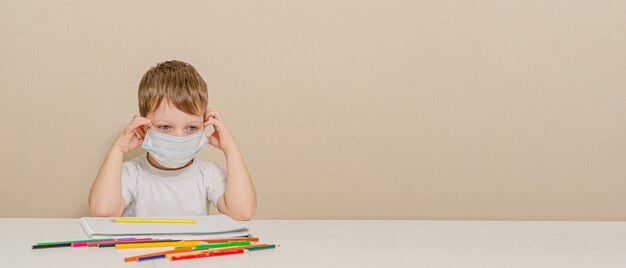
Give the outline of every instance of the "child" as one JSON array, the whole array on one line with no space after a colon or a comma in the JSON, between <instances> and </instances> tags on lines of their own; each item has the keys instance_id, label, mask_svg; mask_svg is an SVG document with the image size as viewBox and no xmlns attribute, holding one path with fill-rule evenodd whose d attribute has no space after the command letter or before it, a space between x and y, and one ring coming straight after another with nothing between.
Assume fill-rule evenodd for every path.
<instances>
[{"instance_id":1,"label":"child","mask_svg":"<svg viewBox=\"0 0 626 268\"><path fill-rule=\"evenodd\" d=\"M249 220L256 212L256 193L250 176L242 156L231 133L225 124L219 110L208 108L208 95L206 83L192 65L178 61L169 61L161 63L147 71L140 82L138 92L140 116L135 116L113 143L92 186L89 198L89 205L92 215L100 217L134 216L207 215L209 201L214 204L220 212L236 220ZM227 164L227 173L214 163L201 161L194 158L203 145L207 143L223 151ZM148 153L123 163L124 155L138 146L145 148ZM209 126L213 126L214 130L210 136L204 136L204 129Z\"/></svg>"}]
</instances>

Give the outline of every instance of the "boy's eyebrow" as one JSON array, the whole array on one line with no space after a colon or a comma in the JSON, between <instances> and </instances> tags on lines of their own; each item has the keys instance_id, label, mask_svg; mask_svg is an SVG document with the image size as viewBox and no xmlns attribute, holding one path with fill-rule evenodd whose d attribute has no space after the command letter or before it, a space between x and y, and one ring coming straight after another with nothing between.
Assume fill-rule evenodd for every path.
<instances>
[{"instance_id":1,"label":"boy's eyebrow","mask_svg":"<svg viewBox=\"0 0 626 268\"><path fill-rule=\"evenodd\" d=\"M155 123L164 123L171 124L171 122L166 120L161 119L157 119L156 121L155 119ZM199 121L191 121L186 123L187 125L192 124L203 124L203 122Z\"/></svg>"}]
</instances>

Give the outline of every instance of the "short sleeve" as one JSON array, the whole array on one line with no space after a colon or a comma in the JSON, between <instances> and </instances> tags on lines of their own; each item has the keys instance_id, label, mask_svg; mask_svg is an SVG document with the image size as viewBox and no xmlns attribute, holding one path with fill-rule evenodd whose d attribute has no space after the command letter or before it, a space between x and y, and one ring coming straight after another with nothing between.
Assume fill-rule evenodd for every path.
<instances>
[{"instance_id":1,"label":"short sleeve","mask_svg":"<svg viewBox=\"0 0 626 268\"><path fill-rule=\"evenodd\" d=\"M123 162L122 169L121 184L122 192L122 196L125 202L125 206L128 207L131 203L135 201L137 197L137 192L138 184L137 186L138 176L138 171L136 166L131 162Z\"/></svg>"},{"instance_id":2,"label":"short sleeve","mask_svg":"<svg viewBox=\"0 0 626 268\"><path fill-rule=\"evenodd\" d=\"M217 207L217 203L219 199L225 192L225 188L226 172L218 165L214 163L208 166L209 171L205 173L208 175L207 182L207 198L213 205Z\"/></svg>"}]
</instances>

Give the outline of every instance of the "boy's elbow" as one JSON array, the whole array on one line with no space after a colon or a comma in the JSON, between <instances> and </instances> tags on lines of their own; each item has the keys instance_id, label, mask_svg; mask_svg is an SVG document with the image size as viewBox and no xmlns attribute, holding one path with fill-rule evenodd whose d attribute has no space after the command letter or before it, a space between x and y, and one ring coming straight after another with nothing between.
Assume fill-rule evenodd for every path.
<instances>
[{"instance_id":1,"label":"boy's elbow","mask_svg":"<svg viewBox=\"0 0 626 268\"><path fill-rule=\"evenodd\" d=\"M256 213L256 209L254 208L252 209L248 209L237 213L233 213L233 215L231 215L231 218L238 221L247 221L253 218Z\"/></svg>"},{"instance_id":2,"label":"boy's elbow","mask_svg":"<svg viewBox=\"0 0 626 268\"><path fill-rule=\"evenodd\" d=\"M111 213L101 212L103 213L99 212L92 212L92 216L95 217L114 217L116 216Z\"/></svg>"},{"instance_id":3,"label":"boy's elbow","mask_svg":"<svg viewBox=\"0 0 626 268\"><path fill-rule=\"evenodd\" d=\"M116 217L121 215L122 214L117 211L113 211L110 209L102 207L96 206L91 206L90 209L91 215L94 217Z\"/></svg>"},{"instance_id":4,"label":"boy's elbow","mask_svg":"<svg viewBox=\"0 0 626 268\"><path fill-rule=\"evenodd\" d=\"M237 221L248 221L255 215L251 214L235 214L237 215L233 215L232 218Z\"/></svg>"}]
</instances>

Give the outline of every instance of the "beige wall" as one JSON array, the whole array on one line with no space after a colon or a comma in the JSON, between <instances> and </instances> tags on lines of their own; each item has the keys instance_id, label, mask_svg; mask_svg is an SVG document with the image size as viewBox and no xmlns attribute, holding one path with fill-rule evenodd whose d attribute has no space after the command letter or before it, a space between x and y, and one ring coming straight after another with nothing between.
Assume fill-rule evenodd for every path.
<instances>
[{"instance_id":1,"label":"beige wall","mask_svg":"<svg viewBox=\"0 0 626 268\"><path fill-rule=\"evenodd\" d=\"M87 215L87 193L111 142L137 111L136 90L141 74L158 62L175 58L193 63L209 84L210 106L221 108L247 160L258 191L259 207L257 218L410 219L626 219L626 2L620 1L288 1L0 1L0 217L75 217ZM198 157L224 164L223 155L212 149L204 149Z\"/></svg>"}]
</instances>

